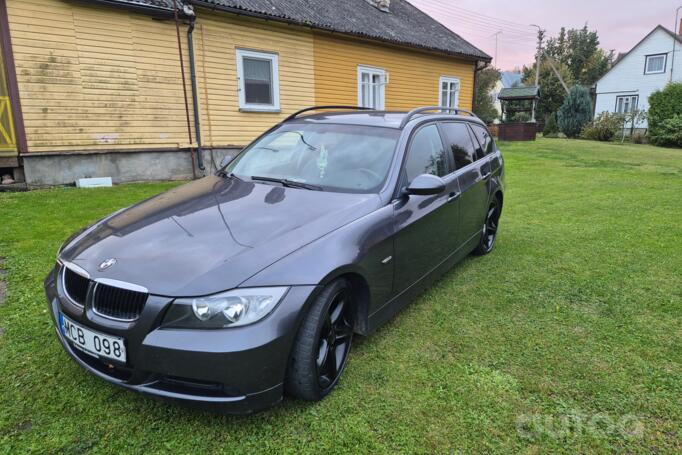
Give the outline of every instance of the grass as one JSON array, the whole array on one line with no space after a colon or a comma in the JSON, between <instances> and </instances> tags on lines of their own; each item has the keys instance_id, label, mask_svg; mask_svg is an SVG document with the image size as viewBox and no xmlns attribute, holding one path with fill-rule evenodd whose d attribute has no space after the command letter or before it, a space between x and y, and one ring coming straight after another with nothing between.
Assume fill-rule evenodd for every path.
<instances>
[{"instance_id":1,"label":"grass","mask_svg":"<svg viewBox=\"0 0 682 455\"><path fill-rule=\"evenodd\" d=\"M190 452L391 453L398 451L432 453L507 452L584 452L679 453L682 449L682 174L682 150L543 138L534 143L502 144L507 166L506 204L496 251L487 257L466 259L376 334L357 343L339 388L319 405L288 401L273 410L249 418L207 414L162 403L119 389L87 374L69 360L57 342L46 311L41 281L52 265L57 247L71 232L119 208L171 187L175 184L136 184L96 190L59 189L0 195L0 256L5 256L7 299L0 309L0 453L86 453Z\"/></svg>"}]
</instances>

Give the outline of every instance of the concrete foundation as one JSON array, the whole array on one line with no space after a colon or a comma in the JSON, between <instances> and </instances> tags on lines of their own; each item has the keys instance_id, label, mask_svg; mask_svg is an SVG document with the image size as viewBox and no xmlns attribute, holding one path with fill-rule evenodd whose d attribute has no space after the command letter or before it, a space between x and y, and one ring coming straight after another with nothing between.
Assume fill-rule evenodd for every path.
<instances>
[{"instance_id":1,"label":"concrete foundation","mask_svg":"<svg viewBox=\"0 0 682 455\"><path fill-rule=\"evenodd\" d=\"M111 177L114 183L145 181L180 180L192 179L192 164L190 150L169 150L168 151L92 152L83 152L27 154L22 155L25 178L29 187L36 187L69 184L73 184L76 179L92 177ZM215 166L219 166L223 157L227 155L235 156L239 149L212 149ZM202 150L205 167L204 175L214 172L211 156L211 150ZM202 175L201 171L197 168L197 175Z\"/></svg>"}]
</instances>

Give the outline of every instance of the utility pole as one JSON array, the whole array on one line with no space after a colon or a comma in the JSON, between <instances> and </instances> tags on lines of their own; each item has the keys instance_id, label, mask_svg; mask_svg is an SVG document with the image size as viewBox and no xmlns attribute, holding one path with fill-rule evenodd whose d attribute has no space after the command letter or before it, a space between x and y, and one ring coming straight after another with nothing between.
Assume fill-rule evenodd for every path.
<instances>
[{"instance_id":1,"label":"utility pole","mask_svg":"<svg viewBox=\"0 0 682 455\"><path fill-rule=\"evenodd\" d=\"M535 87L539 88L540 70L541 59L542 51L542 45L544 37L545 32L546 31L539 26L534 24L529 25L538 29L538 38L536 58L536 64ZM532 121L535 122L536 120L536 107L537 101L533 99Z\"/></svg>"},{"instance_id":2,"label":"utility pole","mask_svg":"<svg viewBox=\"0 0 682 455\"><path fill-rule=\"evenodd\" d=\"M539 26L534 24L529 25L538 29L538 40L537 44L536 63L536 69L535 86L539 85L540 68L542 49L542 45L544 37L545 32L546 31Z\"/></svg>"},{"instance_id":3,"label":"utility pole","mask_svg":"<svg viewBox=\"0 0 682 455\"><path fill-rule=\"evenodd\" d=\"M495 38L495 50L494 57L495 65L499 68L498 64L497 66L498 60L498 36L504 32L501 30L490 36L494 36Z\"/></svg>"},{"instance_id":4,"label":"utility pole","mask_svg":"<svg viewBox=\"0 0 682 455\"><path fill-rule=\"evenodd\" d=\"M679 13L682 8L682 6L680 6L676 9L675 24L672 30L674 34L678 35L678 32L682 32L682 26L679 20ZM676 47L677 39L673 39L673 43L672 58L670 74L670 82L674 81L673 80L675 64L675 59Z\"/></svg>"}]
</instances>

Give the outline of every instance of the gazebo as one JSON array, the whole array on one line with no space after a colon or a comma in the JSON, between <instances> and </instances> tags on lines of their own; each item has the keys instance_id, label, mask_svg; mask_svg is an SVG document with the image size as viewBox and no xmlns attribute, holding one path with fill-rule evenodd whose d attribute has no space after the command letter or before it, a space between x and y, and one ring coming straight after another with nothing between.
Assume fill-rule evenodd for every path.
<instances>
[{"instance_id":1,"label":"gazebo","mask_svg":"<svg viewBox=\"0 0 682 455\"><path fill-rule=\"evenodd\" d=\"M498 98L501 102L503 123L499 125L498 135L500 140L519 141L535 140L537 129L535 116L537 105L539 98L539 86L519 86L517 87L503 88L499 93ZM531 122L506 122L508 116L519 112L528 112L531 116Z\"/></svg>"}]
</instances>

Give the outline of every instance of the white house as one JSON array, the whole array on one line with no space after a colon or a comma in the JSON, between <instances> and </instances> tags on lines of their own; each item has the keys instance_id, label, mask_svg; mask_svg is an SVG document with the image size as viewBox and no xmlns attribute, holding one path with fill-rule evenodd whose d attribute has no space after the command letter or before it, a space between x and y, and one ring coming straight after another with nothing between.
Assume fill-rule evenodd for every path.
<instances>
[{"instance_id":1,"label":"white house","mask_svg":"<svg viewBox=\"0 0 682 455\"><path fill-rule=\"evenodd\" d=\"M497 111L500 118L502 114L501 102L498 98L500 91L504 88L508 88L522 85L522 75L520 72L502 71L500 79L496 83L490 93L494 106ZM494 122L499 124L499 119Z\"/></svg>"},{"instance_id":2,"label":"white house","mask_svg":"<svg viewBox=\"0 0 682 455\"><path fill-rule=\"evenodd\" d=\"M676 34L662 26L658 26L645 37L624 56L618 60L610 70L595 85L596 96L595 105L595 115L605 112L629 113L634 109L648 110L648 97L655 91L664 88L669 81L682 82L682 22L680 28L680 34ZM636 125L637 128L647 128L646 120Z\"/></svg>"}]
</instances>

